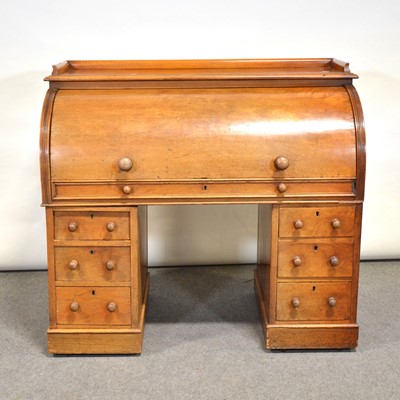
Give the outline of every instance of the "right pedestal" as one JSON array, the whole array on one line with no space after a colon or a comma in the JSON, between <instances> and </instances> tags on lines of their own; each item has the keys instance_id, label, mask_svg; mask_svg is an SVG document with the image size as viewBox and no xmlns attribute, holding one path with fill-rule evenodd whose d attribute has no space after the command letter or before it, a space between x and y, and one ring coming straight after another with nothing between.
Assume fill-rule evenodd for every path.
<instances>
[{"instance_id":1,"label":"right pedestal","mask_svg":"<svg viewBox=\"0 0 400 400\"><path fill-rule=\"evenodd\" d=\"M356 323L361 217L361 204L348 203L328 204L321 203L309 205L300 204L290 205L259 205L258 253L258 262L255 274L255 289L265 337L266 348L273 349L351 348L357 347L358 327Z\"/></svg>"}]
</instances>

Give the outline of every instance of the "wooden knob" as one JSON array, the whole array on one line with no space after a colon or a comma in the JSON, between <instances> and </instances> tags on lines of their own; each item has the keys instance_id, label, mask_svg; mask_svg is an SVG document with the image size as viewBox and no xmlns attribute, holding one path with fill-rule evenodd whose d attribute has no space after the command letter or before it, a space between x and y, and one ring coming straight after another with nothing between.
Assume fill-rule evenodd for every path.
<instances>
[{"instance_id":1,"label":"wooden knob","mask_svg":"<svg viewBox=\"0 0 400 400\"><path fill-rule=\"evenodd\" d=\"M78 311L79 307L79 303L75 301L71 303L70 306L70 310L74 312Z\"/></svg>"},{"instance_id":2,"label":"wooden knob","mask_svg":"<svg viewBox=\"0 0 400 400\"><path fill-rule=\"evenodd\" d=\"M68 225L68 229L70 232L74 232L76 231L78 226L77 223L73 222L72 222Z\"/></svg>"},{"instance_id":3,"label":"wooden knob","mask_svg":"<svg viewBox=\"0 0 400 400\"><path fill-rule=\"evenodd\" d=\"M122 157L118 162L119 169L122 171L128 171L132 168L133 164L132 160L131 159L127 157Z\"/></svg>"},{"instance_id":4,"label":"wooden knob","mask_svg":"<svg viewBox=\"0 0 400 400\"><path fill-rule=\"evenodd\" d=\"M110 271L115 269L116 265L116 264L113 260L109 260L108 262L107 260L106 266L107 270L109 270Z\"/></svg>"},{"instance_id":5,"label":"wooden knob","mask_svg":"<svg viewBox=\"0 0 400 400\"><path fill-rule=\"evenodd\" d=\"M133 189L129 186L124 186L122 189L123 193L128 194L130 194L132 190Z\"/></svg>"},{"instance_id":6,"label":"wooden knob","mask_svg":"<svg viewBox=\"0 0 400 400\"><path fill-rule=\"evenodd\" d=\"M278 187L278 191L281 193L283 193L287 191L287 185L284 183L279 183Z\"/></svg>"},{"instance_id":7,"label":"wooden knob","mask_svg":"<svg viewBox=\"0 0 400 400\"><path fill-rule=\"evenodd\" d=\"M278 156L274 161L275 166L277 170L283 170L287 169L289 165L289 161L286 157L282 156Z\"/></svg>"},{"instance_id":8,"label":"wooden knob","mask_svg":"<svg viewBox=\"0 0 400 400\"><path fill-rule=\"evenodd\" d=\"M72 270L74 270L78 268L79 264L76 260L71 260L69 263L69 268Z\"/></svg>"},{"instance_id":9,"label":"wooden knob","mask_svg":"<svg viewBox=\"0 0 400 400\"><path fill-rule=\"evenodd\" d=\"M339 265L339 258L336 256L332 256L329 261L330 263L330 265L335 267Z\"/></svg>"},{"instance_id":10,"label":"wooden knob","mask_svg":"<svg viewBox=\"0 0 400 400\"><path fill-rule=\"evenodd\" d=\"M109 312L113 312L116 311L117 307L116 303L112 302L109 302L107 306L107 308Z\"/></svg>"},{"instance_id":11,"label":"wooden knob","mask_svg":"<svg viewBox=\"0 0 400 400\"><path fill-rule=\"evenodd\" d=\"M295 256L292 260L292 261L294 265L295 266L297 267L301 265L302 264L302 260L300 256Z\"/></svg>"},{"instance_id":12,"label":"wooden knob","mask_svg":"<svg viewBox=\"0 0 400 400\"><path fill-rule=\"evenodd\" d=\"M111 222L107 223L106 227L107 231L112 232L115 230L115 223Z\"/></svg>"},{"instance_id":13,"label":"wooden knob","mask_svg":"<svg viewBox=\"0 0 400 400\"><path fill-rule=\"evenodd\" d=\"M333 297L329 297L328 302L329 307L333 307L332 308L336 306L337 303L335 298Z\"/></svg>"},{"instance_id":14,"label":"wooden knob","mask_svg":"<svg viewBox=\"0 0 400 400\"><path fill-rule=\"evenodd\" d=\"M295 228L297 229L301 229L303 226L303 222L299 219L295 221L294 224Z\"/></svg>"},{"instance_id":15,"label":"wooden knob","mask_svg":"<svg viewBox=\"0 0 400 400\"><path fill-rule=\"evenodd\" d=\"M337 229L341 227L341 221L338 219L336 218L332 220L331 223L332 227L335 229Z\"/></svg>"},{"instance_id":16,"label":"wooden knob","mask_svg":"<svg viewBox=\"0 0 400 400\"><path fill-rule=\"evenodd\" d=\"M291 301L291 303L294 308L298 308L300 305L300 300L297 298L293 298Z\"/></svg>"}]
</instances>

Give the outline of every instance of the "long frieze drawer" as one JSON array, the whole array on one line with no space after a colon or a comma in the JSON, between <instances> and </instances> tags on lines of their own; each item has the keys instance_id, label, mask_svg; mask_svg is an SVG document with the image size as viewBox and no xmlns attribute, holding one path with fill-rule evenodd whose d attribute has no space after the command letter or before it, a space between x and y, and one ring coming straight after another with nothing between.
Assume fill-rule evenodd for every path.
<instances>
[{"instance_id":1,"label":"long frieze drawer","mask_svg":"<svg viewBox=\"0 0 400 400\"><path fill-rule=\"evenodd\" d=\"M332 278L339 277L352 277L354 243L351 238L340 239L324 239L314 240L308 239L296 240L280 239L278 246L278 277L283 278L290 278L319 277L323 278L328 277Z\"/></svg>"},{"instance_id":2,"label":"long frieze drawer","mask_svg":"<svg viewBox=\"0 0 400 400\"><path fill-rule=\"evenodd\" d=\"M355 206L349 204L349 206L293 207L281 207L279 213L279 237L329 237L350 236L354 236L355 212Z\"/></svg>"},{"instance_id":3,"label":"long frieze drawer","mask_svg":"<svg viewBox=\"0 0 400 400\"><path fill-rule=\"evenodd\" d=\"M117 288L111 287L57 287L56 292L57 316L57 324L62 325L131 325L131 300L129 287L121 287Z\"/></svg>"},{"instance_id":4,"label":"long frieze drawer","mask_svg":"<svg viewBox=\"0 0 400 400\"><path fill-rule=\"evenodd\" d=\"M124 282L130 281L130 247L99 247L93 246L91 247L55 247L55 259L56 281L67 281L71 282L78 281Z\"/></svg>"},{"instance_id":5,"label":"long frieze drawer","mask_svg":"<svg viewBox=\"0 0 400 400\"><path fill-rule=\"evenodd\" d=\"M352 182L300 182L279 181L275 182L243 183L232 182L220 183L210 182L188 183L128 183L124 184L76 183L55 183L53 196L55 200L71 199L136 199L169 198L175 199L184 198L197 198L242 197L271 197L275 198L310 197L354 197Z\"/></svg>"},{"instance_id":6,"label":"long frieze drawer","mask_svg":"<svg viewBox=\"0 0 400 400\"><path fill-rule=\"evenodd\" d=\"M343 86L333 87L190 89L59 90L55 99L51 121L50 170L52 182L82 180L170 180L189 179L276 178L353 179L356 175L356 140L352 106L348 92Z\"/></svg>"},{"instance_id":7,"label":"long frieze drawer","mask_svg":"<svg viewBox=\"0 0 400 400\"><path fill-rule=\"evenodd\" d=\"M350 314L351 281L345 282L325 283L321 282L299 283L277 283L277 320L284 321L318 321L349 320Z\"/></svg>"},{"instance_id":8,"label":"long frieze drawer","mask_svg":"<svg viewBox=\"0 0 400 400\"><path fill-rule=\"evenodd\" d=\"M129 219L129 212L88 211L60 211L54 213L55 225L54 229L55 235L55 239L74 240L126 240L130 239Z\"/></svg>"}]
</instances>

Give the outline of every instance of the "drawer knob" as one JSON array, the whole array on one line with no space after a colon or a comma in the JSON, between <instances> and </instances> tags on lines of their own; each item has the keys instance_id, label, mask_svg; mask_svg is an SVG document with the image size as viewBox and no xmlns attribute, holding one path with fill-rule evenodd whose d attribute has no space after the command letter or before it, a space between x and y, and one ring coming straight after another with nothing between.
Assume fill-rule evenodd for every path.
<instances>
[{"instance_id":1,"label":"drawer knob","mask_svg":"<svg viewBox=\"0 0 400 400\"><path fill-rule=\"evenodd\" d=\"M71 260L69 263L69 269L74 270L76 270L78 268L79 264L76 260Z\"/></svg>"},{"instance_id":2,"label":"drawer knob","mask_svg":"<svg viewBox=\"0 0 400 400\"><path fill-rule=\"evenodd\" d=\"M292 260L293 263L295 267L297 267L301 265L302 264L302 260L300 256L295 256Z\"/></svg>"},{"instance_id":3,"label":"drawer knob","mask_svg":"<svg viewBox=\"0 0 400 400\"><path fill-rule=\"evenodd\" d=\"M339 258L336 256L332 256L329 261L330 263L330 265L335 267L339 265Z\"/></svg>"},{"instance_id":4,"label":"drawer knob","mask_svg":"<svg viewBox=\"0 0 400 400\"><path fill-rule=\"evenodd\" d=\"M70 306L70 310L74 312L78 311L79 307L79 303L75 301L71 303Z\"/></svg>"},{"instance_id":5,"label":"drawer knob","mask_svg":"<svg viewBox=\"0 0 400 400\"><path fill-rule=\"evenodd\" d=\"M115 269L116 265L116 264L113 260L109 260L108 262L107 260L106 266L107 270L109 270L110 271Z\"/></svg>"},{"instance_id":6,"label":"drawer knob","mask_svg":"<svg viewBox=\"0 0 400 400\"><path fill-rule=\"evenodd\" d=\"M289 165L289 161L286 157L282 156L278 156L274 161L275 166L277 170L283 170L287 169Z\"/></svg>"},{"instance_id":7,"label":"drawer knob","mask_svg":"<svg viewBox=\"0 0 400 400\"><path fill-rule=\"evenodd\" d=\"M335 229L337 229L341 227L341 221L338 219L336 218L332 220L331 223L332 227Z\"/></svg>"},{"instance_id":8,"label":"drawer knob","mask_svg":"<svg viewBox=\"0 0 400 400\"><path fill-rule=\"evenodd\" d=\"M122 171L128 171L132 168L133 164L132 160L131 159L127 157L122 157L118 162L119 169Z\"/></svg>"},{"instance_id":9,"label":"drawer knob","mask_svg":"<svg viewBox=\"0 0 400 400\"><path fill-rule=\"evenodd\" d=\"M111 222L107 223L106 227L107 231L112 232L115 230L115 223Z\"/></svg>"},{"instance_id":10,"label":"drawer knob","mask_svg":"<svg viewBox=\"0 0 400 400\"><path fill-rule=\"evenodd\" d=\"M302 220L298 219L294 222L294 224L295 228L297 229L301 229L303 227L303 223Z\"/></svg>"},{"instance_id":11,"label":"drawer knob","mask_svg":"<svg viewBox=\"0 0 400 400\"><path fill-rule=\"evenodd\" d=\"M116 303L112 302L109 302L107 306L108 311L111 312L115 312L117 308L117 307Z\"/></svg>"},{"instance_id":12,"label":"drawer knob","mask_svg":"<svg viewBox=\"0 0 400 400\"><path fill-rule=\"evenodd\" d=\"M335 297L329 297L328 302L329 307L333 308L334 307L335 307L337 303Z\"/></svg>"},{"instance_id":13,"label":"drawer knob","mask_svg":"<svg viewBox=\"0 0 400 400\"><path fill-rule=\"evenodd\" d=\"M291 301L291 303L294 308L298 308L300 305L300 300L297 298L293 298Z\"/></svg>"},{"instance_id":14,"label":"drawer knob","mask_svg":"<svg viewBox=\"0 0 400 400\"><path fill-rule=\"evenodd\" d=\"M76 231L78 226L77 223L73 222L72 222L68 225L68 229L70 232L74 232Z\"/></svg>"},{"instance_id":15,"label":"drawer knob","mask_svg":"<svg viewBox=\"0 0 400 400\"><path fill-rule=\"evenodd\" d=\"M123 193L126 194L130 194L132 190L133 189L129 186L124 186L122 189Z\"/></svg>"},{"instance_id":16,"label":"drawer knob","mask_svg":"<svg viewBox=\"0 0 400 400\"><path fill-rule=\"evenodd\" d=\"M284 183L279 183L278 187L278 191L281 193L283 193L287 191L287 185Z\"/></svg>"}]
</instances>

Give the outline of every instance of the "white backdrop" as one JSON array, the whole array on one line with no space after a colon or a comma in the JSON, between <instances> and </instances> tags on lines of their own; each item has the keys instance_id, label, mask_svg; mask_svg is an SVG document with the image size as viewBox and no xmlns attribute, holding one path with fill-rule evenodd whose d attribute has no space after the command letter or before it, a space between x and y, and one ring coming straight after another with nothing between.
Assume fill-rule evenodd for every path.
<instances>
[{"instance_id":1,"label":"white backdrop","mask_svg":"<svg viewBox=\"0 0 400 400\"><path fill-rule=\"evenodd\" d=\"M23 269L46 268L44 211L40 206L39 152L38 145L41 107L47 86L41 79L51 72L51 65L66 59L145 59L234 58L333 57L350 62L351 70L361 76L355 83L363 104L367 131L367 170L366 199L363 222L362 255L363 259L380 258L400 258L399 228L400 216L398 205L400 198L399 136L400 50L400 2L396 0L363 0L324 2L317 0L280 1L254 0L203 0L199 1L157 0L136 1L74 0L63 2L44 0L14 0L0 3L0 179L1 184L0 207L0 269ZM149 260L152 265L253 263L256 255L256 206L172 206L150 208Z\"/></svg>"}]
</instances>

